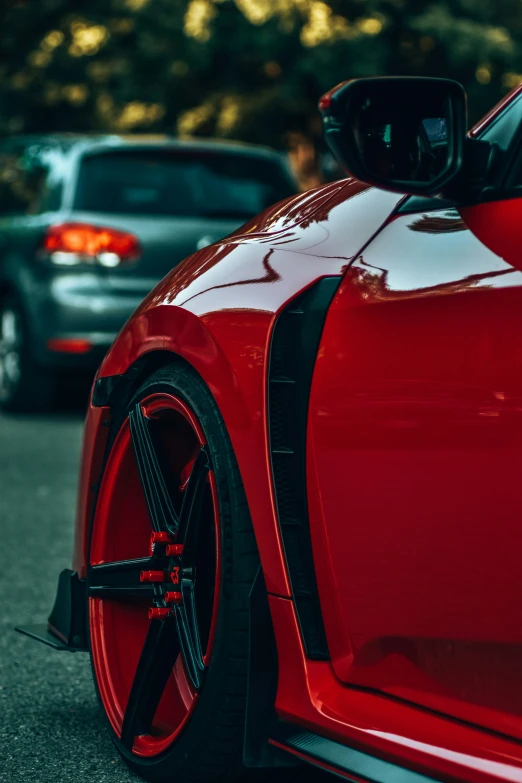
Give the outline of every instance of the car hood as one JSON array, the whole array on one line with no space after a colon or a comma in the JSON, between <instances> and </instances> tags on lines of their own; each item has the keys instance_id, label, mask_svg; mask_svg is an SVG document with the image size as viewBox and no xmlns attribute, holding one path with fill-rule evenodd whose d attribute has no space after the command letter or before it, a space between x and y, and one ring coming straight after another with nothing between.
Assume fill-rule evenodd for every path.
<instances>
[{"instance_id":1,"label":"car hood","mask_svg":"<svg viewBox=\"0 0 522 783\"><path fill-rule=\"evenodd\" d=\"M375 188L351 178L322 187L280 203L266 211L227 238L226 243L250 242L261 243L289 251L318 257L351 260L386 222L406 195Z\"/></svg>"}]
</instances>

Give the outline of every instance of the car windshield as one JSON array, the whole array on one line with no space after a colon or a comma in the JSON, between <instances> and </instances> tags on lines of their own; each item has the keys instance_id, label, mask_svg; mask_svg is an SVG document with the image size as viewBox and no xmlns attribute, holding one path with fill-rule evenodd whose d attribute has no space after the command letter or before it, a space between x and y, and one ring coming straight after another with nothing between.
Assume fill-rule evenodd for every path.
<instances>
[{"instance_id":1,"label":"car windshield","mask_svg":"<svg viewBox=\"0 0 522 783\"><path fill-rule=\"evenodd\" d=\"M255 215L273 203L295 193L295 186L283 166L269 158L209 151L203 152L141 151L127 151L93 154L85 157L82 162L74 205L75 210L138 215L208 217L221 218L247 218Z\"/></svg>"},{"instance_id":2,"label":"car windshield","mask_svg":"<svg viewBox=\"0 0 522 783\"><path fill-rule=\"evenodd\" d=\"M503 151L507 150L522 120L522 93L512 99L501 112L501 113L490 122L478 137L482 140L496 143Z\"/></svg>"}]
</instances>

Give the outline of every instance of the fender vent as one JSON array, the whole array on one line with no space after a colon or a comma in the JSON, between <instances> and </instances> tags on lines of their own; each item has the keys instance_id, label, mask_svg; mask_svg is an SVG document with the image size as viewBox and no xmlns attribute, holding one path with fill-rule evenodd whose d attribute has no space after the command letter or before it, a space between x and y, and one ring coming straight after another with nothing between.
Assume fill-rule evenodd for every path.
<instances>
[{"instance_id":1,"label":"fender vent","mask_svg":"<svg viewBox=\"0 0 522 783\"><path fill-rule=\"evenodd\" d=\"M325 660L329 657L318 594L310 535L306 486L306 439L309 398L313 372L327 310L340 283L341 277L328 277L322 279L291 303L278 317L273 330L269 362L268 385L268 410L271 462L279 525L283 543L292 592L306 653L312 659Z\"/></svg>"}]
</instances>

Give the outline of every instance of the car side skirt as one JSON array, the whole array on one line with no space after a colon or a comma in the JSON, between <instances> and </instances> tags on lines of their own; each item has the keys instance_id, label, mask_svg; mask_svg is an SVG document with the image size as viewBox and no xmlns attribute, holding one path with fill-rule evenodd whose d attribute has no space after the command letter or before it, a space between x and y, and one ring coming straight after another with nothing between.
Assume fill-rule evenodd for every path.
<instances>
[{"instance_id":1,"label":"car side skirt","mask_svg":"<svg viewBox=\"0 0 522 783\"><path fill-rule=\"evenodd\" d=\"M307 762L322 768L346 779L354 782L371 780L375 783L435 783L435 779L341 744L288 723L280 722L273 729L269 742L276 747L297 756Z\"/></svg>"}]
</instances>

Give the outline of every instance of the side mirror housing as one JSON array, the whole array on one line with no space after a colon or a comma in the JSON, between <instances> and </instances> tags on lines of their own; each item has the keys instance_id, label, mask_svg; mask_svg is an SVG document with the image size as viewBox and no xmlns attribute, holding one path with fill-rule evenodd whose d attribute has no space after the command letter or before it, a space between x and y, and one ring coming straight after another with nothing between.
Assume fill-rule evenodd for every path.
<instances>
[{"instance_id":1,"label":"side mirror housing","mask_svg":"<svg viewBox=\"0 0 522 783\"><path fill-rule=\"evenodd\" d=\"M462 166L467 124L466 96L463 87L457 82L445 79L410 77L385 77L358 79L342 83L322 97L319 106L323 118L326 140L337 159L355 178L381 188L402 193L427 196L439 193L457 177Z\"/></svg>"}]
</instances>

